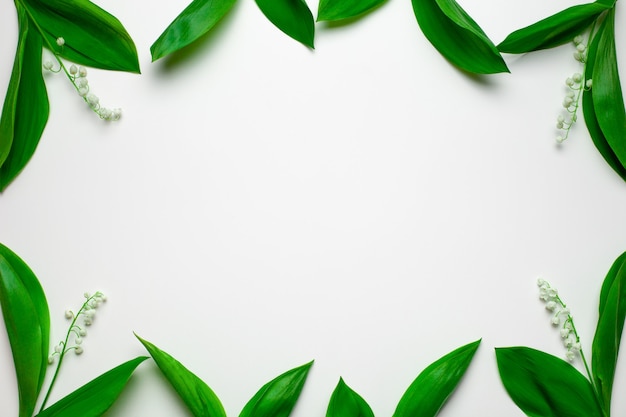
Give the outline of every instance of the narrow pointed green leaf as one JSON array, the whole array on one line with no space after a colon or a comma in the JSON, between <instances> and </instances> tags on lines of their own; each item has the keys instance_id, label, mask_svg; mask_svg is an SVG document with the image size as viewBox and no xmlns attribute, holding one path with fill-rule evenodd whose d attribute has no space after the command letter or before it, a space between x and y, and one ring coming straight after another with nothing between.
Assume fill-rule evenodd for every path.
<instances>
[{"instance_id":1,"label":"narrow pointed green leaf","mask_svg":"<svg viewBox=\"0 0 626 417\"><path fill-rule=\"evenodd\" d=\"M116 367L94 379L46 409L39 413L36 417L100 417L112 406L119 396L129 380L137 366L149 357L141 356L126 362Z\"/></svg>"},{"instance_id":2,"label":"narrow pointed green leaf","mask_svg":"<svg viewBox=\"0 0 626 417\"><path fill-rule=\"evenodd\" d=\"M31 17L42 30L47 42L46 46L51 48L65 58L76 63L96 68L124 71L139 73L139 64L135 45L131 37L118 19L88 0L57 0L53 1L39 0L18 0L26 7ZM63 37L66 43L62 48L55 43L58 37Z\"/></svg>"},{"instance_id":3,"label":"narrow pointed green leaf","mask_svg":"<svg viewBox=\"0 0 626 417\"><path fill-rule=\"evenodd\" d=\"M317 21L334 21L346 19L358 16L384 3L387 0L320 0L318 7Z\"/></svg>"},{"instance_id":4,"label":"narrow pointed green leaf","mask_svg":"<svg viewBox=\"0 0 626 417\"><path fill-rule=\"evenodd\" d=\"M510 72L497 48L473 19L453 0L412 0L413 8L417 21L424 35L439 52L454 65L465 71L480 74L487 74L505 72Z\"/></svg>"},{"instance_id":5,"label":"narrow pointed green leaf","mask_svg":"<svg viewBox=\"0 0 626 417\"><path fill-rule=\"evenodd\" d=\"M49 111L49 103L42 73L42 39L29 20L24 8L16 4L18 19L19 35L17 48L12 72L0 119L0 191L4 190L8 185L21 171L33 155L38 144L48 119Z\"/></svg>"},{"instance_id":6,"label":"narrow pointed green leaf","mask_svg":"<svg viewBox=\"0 0 626 417\"><path fill-rule=\"evenodd\" d=\"M510 347L508 348L496 348L496 357L501 380L506 390L513 401L524 413L531 417L602 417L602 412L595 397L591 384L584 376L568 363L561 359L540 351L525 347Z\"/></svg>"},{"instance_id":7,"label":"narrow pointed green leaf","mask_svg":"<svg viewBox=\"0 0 626 417\"><path fill-rule=\"evenodd\" d=\"M469 366L480 343L480 339L458 348L439 359L422 371L409 387L402 397L392 417L432 417L436 416L456 387Z\"/></svg>"},{"instance_id":8,"label":"narrow pointed green leaf","mask_svg":"<svg viewBox=\"0 0 626 417\"><path fill-rule=\"evenodd\" d=\"M288 417L293 409L297 401L302 390L313 361L306 364L288 371L280 375L263 386L245 406L240 414L240 417Z\"/></svg>"},{"instance_id":9,"label":"narrow pointed green leaf","mask_svg":"<svg viewBox=\"0 0 626 417\"><path fill-rule=\"evenodd\" d=\"M502 52L518 54L544 49L551 48L572 41L574 37L586 30L599 15L601 13L610 8L610 6L595 2L595 3L584 4L571 7L539 21L526 27L513 32L507 36L503 42L498 45L498 49Z\"/></svg>"},{"instance_id":10,"label":"narrow pointed green leaf","mask_svg":"<svg viewBox=\"0 0 626 417\"><path fill-rule=\"evenodd\" d=\"M5 246L0 243L0 304L12 352L17 378L19 397L19 417L31 417L44 380L47 364L49 341L49 314L47 302L42 288L33 272L18 256Z\"/></svg>"},{"instance_id":11,"label":"narrow pointed green leaf","mask_svg":"<svg viewBox=\"0 0 626 417\"><path fill-rule=\"evenodd\" d=\"M599 318L592 346L592 366L595 383L599 390L605 409L610 409L611 399L614 379L622 333L626 316L626 252L614 262L605 279L602 287L599 305Z\"/></svg>"},{"instance_id":12,"label":"narrow pointed green leaf","mask_svg":"<svg viewBox=\"0 0 626 417\"><path fill-rule=\"evenodd\" d=\"M626 113L619 76L615 44L615 30L614 26L615 10L611 9L607 13L593 41L593 63L589 55L587 64L592 66L591 78L593 83L591 91L593 105L598 124L606 141L622 166L626 166Z\"/></svg>"},{"instance_id":13,"label":"narrow pointed green leaf","mask_svg":"<svg viewBox=\"0 0 626 417\"><path fill-rule=\"evenodd\" d=\"M621 162L609 144L599 124L595 108L592 90L584 90L582 100L583 112L585 123L595 146L608 164L625 182L626 180L626 168ZM591 43L588 46L587 54L588 54L585 70L585 79L592 79L598 47L599 36L595 36Z\"/></svg>"},{"instance_id":14,"label":"narrow pointed green leaf","mask_svg":"<svg viewBox=\"0 0 626 417\"><path fill-rule=\"evenodd\" d=\"M178 15L153 44L150 49L153 62L182 48L190 44L209 31L230 11L236 0L194 0Z\"/></svg>"},{"instance_id":15,"label":"narrow pointed green leaf","mask_svg":"<svg viewBox=\"0 0 626 417\"><path fill-rule=\"evenodd\" d=\"M304 0L255 0L258 6L265 16L279 29L292 38L311 48L314 48L314 20L311 12Z\"/></svg>"},{"instance_id":16,"label":"narrow pointed green leaf","mask_svg":"<svg viewBox=\"0 0 626 417\"><path fill-rule=\"evenodd\" d=\"M374 417L373 411L364 399L347 385L341 377L336 387L331 396L325 417Z\"/></svg>"},{"instance_id":17,"label":"narrow pointed green leaf","mask_svg":"<svg viewBox=\"0 0 626 417\"><path fill-rule=\"evenodd\" d=\"M219 399L206 383L204 382L175 359L167 353L161 350L151 343L143 339L135 335L148 351L163 374L187 406L194 417L226 417L225 411Z\"/></svg>"}]
</instances>

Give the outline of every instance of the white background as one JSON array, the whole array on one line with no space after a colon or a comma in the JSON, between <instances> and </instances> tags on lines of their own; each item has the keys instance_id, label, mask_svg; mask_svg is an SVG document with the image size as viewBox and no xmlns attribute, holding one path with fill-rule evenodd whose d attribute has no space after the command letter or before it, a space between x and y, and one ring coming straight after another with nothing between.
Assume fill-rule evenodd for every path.
<instances>
[{"instance_id":1,"label":"white background","mask_svg":"<svg viewBox=\"0 0 626 417\"><path fill-rule=\"evenodd\" d=\"M455 69L432 48L419 29L409 0L394 0L349 25L316 25L316 50L310 51L271 25L252 0L241 0L212 33L174 58L150 63L149 46L188 1L149 2L104 0L97 3L119 18L136 41L143 75L90 70L89 83L105 107L123 107L123 119L113 124L100 121L61 74L46 74L51 116L35 156L0 198L0 239L31 266L45 289L52 314L52 344L65 335L64 309L80 307L83 291L103 290L109 297L85 341L82 357L69 356L52 397L54 401L115 365L146 352L133 336L133 331L175 356L211 386L230 416L236 416L261 385L286 370L316 359L293 417L324 417L330 395L340 376L368 401L377 416L390 416L404 391L424 367L453 349L482 337L482 343L468 372L440 415L522 416L499 382L493 348L525 344L562 357L565 351L537 294L535 279L541 275L555 285L572 310L588 356L596 322L599 288L613 260L626 249L626 185L608 166L596 150L581 119L564 146L555 145L555 123L565 91L564 78L582 69L572 57L573 45L506 59L513 73L473 78ZM110 416L184 416L189 414L150 361L139 367ZM573 4L569 2L465 0L461 4L497 44L510 32ZM17 35L13 4L0 4L0 91L6 91ZM17 392L7 337L0 334L0 402L5 416L17 416ZM614 416L626 413L626 398L615 395ZM618 48L622 47L624 12L617 11ZM623 389L626 369L621 360L615 390ZM624 50L619 51L622 76L626 80ZM308 1L315 15L318 4Z\"/></svg>"}]
</instances>

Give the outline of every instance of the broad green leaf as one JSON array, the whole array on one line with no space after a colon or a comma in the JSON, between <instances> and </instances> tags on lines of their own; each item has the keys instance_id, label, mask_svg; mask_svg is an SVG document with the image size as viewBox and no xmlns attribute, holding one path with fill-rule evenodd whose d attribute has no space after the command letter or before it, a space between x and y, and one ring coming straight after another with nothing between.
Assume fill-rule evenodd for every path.
<instances>
[{"instance_id":1,"label":"broad green leaf","mask_svg":"<svg viewBox=\"0 0 626 417\"><path fill-rule=\"evenodd\" d=\"M331 396L325 417L374 417L373 411L364 399L349 387L341 377L336 387Z\"/></svg>"},{"instance_id":2,"label":"broad green leaf","mask_svg":"<svg viewBox=\"0 0 626 417\"><path fill-rule=\"evenodd\" d=\"M596 147L605 160L614 171L626 182L626 167L620 161L614 151L613 151L600 127L595 109L592 90L584 90L582 100L583 112L585 123L592 139ZM585 79L591 79L593 74L595 60L597 53L599 36L595 36L591 43L588 46L587 55L587 63L585 67Z\"/></svg>"},{"instance_id":3,"label":"broad green leaf","mask_svg":"<svg viewBox=\"0 0 626 417\"><path fill-rule=\"evenodd\" d=\"M496 348L496 357L501 380L506 390L513 401L525 414L531 417L602 417L602 412L596 399L590 382L570 364L556 357L540 351L525 347L511 347L507 348Z\"/></svg>"},{"instance_id":4,"label":"broad green leaf","mask_svg":"<svg viewBox=\"0 0 626 417\"><path fill-rule=\"evenodd\" d=\"M224 17L234 4L236 0L193 0L174 20L165 30L153 44L150 49L153 62L182 48L190 44L209 31Z\"/></svg>"},{"instance_id":5,"label":"broad green leaf","mask_svg":"<svg viewBox=\"0 0 626 417\"><path fill-rule=\"evenodd\" d=\"M498 45L500 52L519 54L538 50L551 48L572 41L575 36L586 30L599 15L611 7L598 3L591 3L574 6L566 9L526 27L513 32L507 36L503 42Z\"/></svg>"},{"instance_id":6,"label":"broad green leaf","mask_svg":"<svg viewBox=\"0 0 626 417\"><path fill-rule=\"evenodd\" d=\"M240 414L240 417L288 417L295 405L302 390L313 361L306 364L288 371L280 375L263 386L245 406Z\"/></svg>"},{"instance_id":7,"label":"broad green leaf","mask_svg":"<svg viewBox=\"0 0 626 417\"><path fill-rule=\"evenodd\" d=\"M42 73L42 39L28 18L25 10L20 5L16 4L18 19L19 35L17 48L12 72L0 119L0 191L4 190L8 185L21 171L33 155L41 137L49 115L49 103Z\"/></svg>"},{"instance_id":8,"label":"broad green leaf","mask_svg":"<svg viewBox=\"0 0 626 417\"><path fill-rule=\"evenodd\" d=\"M48 306L42 287L33 272L18 256L5 246L0 243L0 304L13 355L19 395L19 417L31 417L44 380L47 365L50 323Z\"/></svg>"},{"instance_id":9,"label":"broad green leaf","mask_svg":"<svg viewBox=\"0 0 626 417\"><path fill-rule=\"evenodd\" d=\"M154 345L136 335L136 336L148 351L163 374L195 417L226 417L225 411L220 401L213 391L209 387L209 386L175 359L167 353L161 350Z\"/></svg>"},{"instance_id":10,"label":"broad green leaf","mask_svg":"<svg viewBox=\"0 0 626 417\"><path fill-rule=\"evenodd\" d=\"M336 21L351 18L362 14L378 6L387 0L320 0L318 7L317 21Z\"/></svg>"},{"instance_id":11,"label":"broad green leaf","mask_svg":"<svg viewBox=\"0 0 626 417\"><path fill-rule=\"evenodd\" d=\"M626 113L618 70L615 43L615 32L614 27L615 9L611 9L607 13L596 35L597 43L594 48L591 78L593 83L591 91L594 110L599 126L607 142L622 166L626 165Z\"/></svg>"},{"instance_id":12,"label":"broad green leaf","mask_svg":"<svg viewBox=\"0 0 626 417\"><path fill-rule=\"evenodd\" d=\"M392 417L435 417L441 408L457 386L472 360L474 355L480 344L479 340L458 348L439 359L422 371L409 387L402 397Z\"/></svg>"},{"instance_id":13,"label":"broad green leaf","mask_svg":"<svg viewBox=\"0 0 626 417\"><path fill-rule=\"evenodd\" d=\"M125 71L139 73L139 66L136 48L132 39L118 19L88 0L16 0L25 6L31 17L42 31L46 41L45 45L63 57L76 63L96 68ZM62 48L55 43L58 37L63 37L66 43Z\"/></svg>"},{"instance_id":14,"label":"broad green leaf","mask_svg":"<svg viewBox=\"0 0 626 417\"><path fill-rule=\"evenodd\" d=\"M263 13L273 24L287 35L309 47L314 49L314 20L311 12L304 0L255 0L258 6Z\"/></svg>"},{"instance_id":15,"label":"broad green leaf","mask_svg":"<svg viewBox=\"0 0 626 417\"><path fill-rule=\"evenodd\" d=\"M126 362L114 368L94 379L46 409L39 413L36 417L100 417L111 407L119 396L138 365L149 357L141 356Z\"/></svg>"},{"instance_id":16,"label":"broad green leaf","mask_svg":"<svg viewBox=\"0 0 626 417\"><path fill-rule=\"evenodd\" d=\"M453 0L412 0L414 13L421 30L434 47L447 59L462 70L479 74L487 74L505 72L510 72L496 47L474 20Z\"/></svg>"},{"instance_id":17,"label":"broad green leaf","mask_svg":"<svg viewBox=\"0 0 626 417\"><path fill-rule=\"evenodd\" d=\"M595 382L600 392L605 409L610 409L612 391L621 338L626 314L626 252L614 262L605 279L602 287L599 305L599 317L592 347L592 366Z\"/></svg>"}]
</instances>

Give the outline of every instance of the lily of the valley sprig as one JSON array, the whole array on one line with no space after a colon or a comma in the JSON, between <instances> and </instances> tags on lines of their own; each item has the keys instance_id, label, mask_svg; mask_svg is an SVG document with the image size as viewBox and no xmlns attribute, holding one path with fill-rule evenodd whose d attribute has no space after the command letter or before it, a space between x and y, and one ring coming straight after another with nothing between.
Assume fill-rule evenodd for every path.
<instances>
[{"instance_id":1,"label":"lily of the valley sprig","mask_svg":"<svg viewBox=\"0 0 626 417\"><path fill-rule=\"evenodd\" d=\"M581 63L581 71L565 79L568 92L563 105L568 114L557 118L557 129L561 130L557 137L557 142L562 143L568 138L570 130L577 119L577 111L581 103L586 126L596 147L606 161L622 178L626 181L626 114L617 63L617 56L615 38L615 16L616 0L599 0L594 2L573 6L512 33L497 48L502 52L518 54L551 48L573 42L575 49L573 53L574 58Z\"/></svg>"},{"instance_id":2,"label":"lily of the valley sprig","mask_svg":"<svg viewBox=\"0 0 626 417\"><path fill-rule=\"evenodd\" d=\"M626 253L623 253L612 265L603 283L600 294L598 321L592 344L590 366L581 346L581 339L576 329L573 318L569 309L560 297L557 290L544 280L539 280L540 298L552 315L551 324L558 328L566 350L565 356L567 361L538 350L526 347L496 348L496 354L501 380L510 397L523 412L530 416L610 417L613 385L619 349L626 313ZM575 361L578 356L586 369L584 374L580 372L569 363Z\"/></svg>"},{"instance_id":3,"label":"lily of the valley sprig","mask_svg":"<svg viewBox=\"0 0 626 417\"><path fill-rule=\"evenodd\" d=\"M103 69L140 73L137 52L133 41L118 19L88 0L15 0L17 14L19 35L13 67L0 118L0 191L4 190L26 165L35 151L48 119L50 109L42 69L64 72L92 110L105 120L119 119L119 111L101 107L98 98L89 91L86 79L81 74L80 68L91 67ZM56 63L41 62L44 49L51 53ZM63 59L75 63L76 71L64 64Z\"/></svg>"},{"instance_id":4,"label":"lily of the valley sprig","mask_svg":"<svg viewBox=\"0 0 626 417\"><path fill-rule=\"evenodd\" d=\"M51 353L49 344L50 332L50 317L46 297L40 284L33 272L17 255L0 243L0 305L9 339L16 373L19 397L19 417L99 417L105 413L118 398L137 366L148 357L142 356L130 360L104 373L48 407L47 402L57 379L67 354L71 352L79 355L83 353L83 340L87 335L87 328L93 323L96 309L107 299L104 295L99 291L92 295L85 293L85 301L77 311L67 310L64 315L70 322L65 339L55 344ZM35 411L44 386L48 367L57 365L37 413Z\"/></svg>"}]
</instances>

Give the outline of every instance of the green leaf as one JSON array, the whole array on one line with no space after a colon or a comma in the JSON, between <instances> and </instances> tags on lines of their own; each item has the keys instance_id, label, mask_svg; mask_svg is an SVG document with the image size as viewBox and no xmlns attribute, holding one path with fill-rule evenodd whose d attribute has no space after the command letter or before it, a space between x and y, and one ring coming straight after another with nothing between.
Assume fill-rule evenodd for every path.
<instances>
[{"instance_id":1,"label":"green leaf","mask_svg":"<svg viewBox=\"0 0 626 417\"><path fill-rule=\"evenodd\" d=\"M279 29L292 38L311 48L314 48L314 20L311 12L304 0L255 0L258 6L265 16Z\"/></svg>"},{"instance_id":2,"label":"green leaf","mask_svg":"<svg viewBox=\"0 0 626 417\"><path fill-rule=\"evenodd\" d=\"M392 417L432 417L436 416L456 387L467 369L480 343L480 339L458 348L439 359L422 371L409 387L402 397Z\"/></svg>"},{"instance_id":3,"label":"green leaf","mask_svg":"<svg viewBox=\"0 0 626 417\"><path fill-rule=\"evenodd\" d=\"M183 10L165 30L153 44L150 49L153 62L182 48L190 44L209 31L221 20L234 5L235 0L194 0Z\"/></svg>"},{"instance_id":4,"label":"green leaf","mask_svg":"<svg viewBox=\"0 0 626 417\"><path fill-rule=\"evenodd\" d=\"M626 182L626 167L620 161L614 151L613 151L600 127L595 109L592 90L584 90L582 100L584 120L593 142L596 147L605 160L614 171ZM597 53L599 36L596 36L589 45L587 51L588 55L587 62L585 69L585 79L592 79L595 61Z\"/></svg>"},{"instance_id":5,"label":"green leaf","mask_svg":"<svg viewBox=\"0 0 626 417\"><path fill-rule=\"evenodd\" d=\"M608 273L602 286L599 305L599 318L592 346L592 366L595 382L600 392L605 409L610 410L612 390L621 339L626 313L626 253L622 253L613 264Z\"/></svg>"},{"instance_id":6,"label":"green leaf","mask_svg":"<svg viewBox=\"0 0 626 417\"><path fill-rule=\"evenodd\" d=\"M293 409L302 390L313 361L288 371L280 375L262 387L245 406L240 414L240 417L288 417Z\"/></svg>"},{"instance_id":7,"label":"green leaf","mask_svg":"<svg viewBox=\"0 0 626 417\"><path fill-rule=\"evenodd\" d=\"M540 351L525 347L511 347L507 348L496 348L497 363L502 383L514 403L526 414L531 417L602 417L602 412L596 400L591 384L584 376L568 363L561 359Z\"/></svg>"},{"instance_id":8,"label":"green leaf","mask_svg":"<svg viewBox=\"0 0 626 417\"><path fill-rule=\"evenodd\" d=\"M226 417L225 411L220 401L213 391L199 378L171 356L154 345L136 335L136 336L148 351L163 374L195 417Z\"/></svg>"},{"instance_id":9,"label":"green leaf","mask_svg":"<svg viewBox=\"0 0 626 417\"><path fill-rule=\"evenodd\" d=\"M349 387L341 377L336 387L331 396L325 417L374 417L373 411L364 399Z\"/></svg>"},{"instance_id":10,"label":"green leaf","mask_svg":"<svg viewBox=\"0 0 626 417\"><path fill-rule=\"evenodd\" d=\"M17 378L19 397L19 417L31 417L44 380L47 365L49 342L50 323L48 306L42 287L33 272L18 256L5 246L0 243L0 304L12 352Z\"/></svg>"},{"instance_id":11,"label":"green leaf","mask_svg":"<svg viewBox=\"0 0 626 417\"><path fill-rule=\"evenodd\" d=\"M20 173L32 156L38 144L48 119L49 111L49 103L42 73L42 39L30 22L24 9L20 5L16 4L18 18L19 38L13 68L0 119L0 191L4 190L13 179Z\"/></svg>"},{"instance_id":12,"label":"green leaf","mask_svg":"<svg viewBox=\"0 0 626 417\"><path fill-rule=\"evenodd\" d=\"M46 40L46 46L63 57L78 64L103 69L125 71L139 73L139 65L136 48L132 39L118 19L96 5L87 0L57 0L53 1L39 0L17 0L27 8L31 18L43 32ZM58 37L63 37L66 43L62 48L55 43Z\"/></svg>"},{"instance_id":13,"label":"green leaf","mask_svg":"<svg viewBox=\"0 0 626 417\"><path fill-rule=\"evenodd\" d=\"M498 49L502 52L518 54L544 49L551 48L572 41L574 37L588 28L599 15L611 7L598 3L591 3L571 7L546 18L526 27L513 32L507 36L503 42L498 45Z\"/></svg>"},{"instance_id":14,"label":"green leaf","mask_svg":"<svg viewBox=\"0 0 626 417\"><path fill-rule=\"evenodd\" d=\"M103 415L113 404L119 396L126 385L132 374L138 365L148 358L144 356L141 356L126 362L112 369L86 384L41 412L35 417L98 417Z\"/></svg>"},{"instance_id":15,"label":"green leaf","mask_svg":"<svg viewBox=\"0 0 626 417\"><path fill-rule=\"evenodd\" d=\"M615 33L614 26L615 10L611 9L607 12L606 16L593 40L593 45L590 49L588 58L593 86L591 90L593 109L600 129L609 146L622 167L626 165L626 113L618 70L615 43Z\"/></svg>"},{"instance_id":16,"label":"green leaf","mask_svg":"<svg viewBox=\"0 0 626 417\"><path fill-rule=\"evenodd\" d=\"M463 70L471 73L486 74L505 72L510 72L496 47L472 18L453 0L412 0L413 8L417 21L424 35L439 52L453 64Z\"/></svg>"},{"instance_id":17,"label":"green leaf","mask_svg":"<svg viewBox=\"0 0 626 417\"><path fill-rule=\"evenodd\" d=\"M334 21L346 19L358 16L384 3L387 0L320 0L318 7L317 21Z\"/></svg>"}]
</instances>

